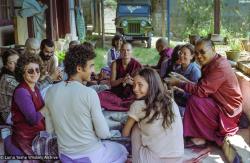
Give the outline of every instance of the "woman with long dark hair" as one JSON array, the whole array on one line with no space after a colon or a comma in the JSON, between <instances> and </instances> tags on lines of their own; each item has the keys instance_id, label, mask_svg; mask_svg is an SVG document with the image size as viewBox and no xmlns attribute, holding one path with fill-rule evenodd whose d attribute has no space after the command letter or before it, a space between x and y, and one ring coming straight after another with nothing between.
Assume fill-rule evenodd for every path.
<instances>
[{"instance_id":1,"label":"woman with long dark hair","mask_svg":"<svg viewBox=\"0 0 250 163\"><path fill-rule=\"evenodd\" d=\"M134 78L133 91L137 100L131 105L128 114L129 117L123 130L123 136L129 136L132 130L131 138L132 144L132 162L139 163L164 162L182 162L182 155L184 154L183 131L182 122L178 107L176 104L166 92L161 81L160 77L156 71L150 68L143 68Z\"/></svg>"},{"instance_id":2,"label":"woman with long dark hair","mask_svg":"<svg viewBox=\"0 0 250 163\"><path fill-rule=\"evenodd\" d=\"M11 124L11 117L10 110L12 98L14 90L18 84L18 83L15 78L14 73L17 61L19 57L19 53L16 51L12 49L6 50L3 54L2 58L4 67L2 69L0 75L0 115L1 123L4 123Z\"/></svg>"}]
</instances>

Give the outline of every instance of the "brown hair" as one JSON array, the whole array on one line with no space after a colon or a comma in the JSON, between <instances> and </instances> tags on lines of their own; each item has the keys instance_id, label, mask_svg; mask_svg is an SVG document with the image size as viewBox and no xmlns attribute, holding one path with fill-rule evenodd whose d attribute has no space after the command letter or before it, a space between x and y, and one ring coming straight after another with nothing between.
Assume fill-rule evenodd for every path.
<instances>
[{"instance_id":1,"label":"brown hair","mask_svg":"<svg viewBox=\"0 0 250 163\"><path fill-rule=\"evenodd\" d=\"M24 80L23 76L25 67L27 65L30 63L35 63L39 65L40 71L42 71L42 63L41 58L37 55L33 55L26 52L26 53L19 58L17 62L17 64L15 70L15 77L18 82L23 82Z\"/></svg>"},{"instance_id":2,"label":"brown hair","mask_svg":"<svg viewBox=\"0 0 250 163\"><path fill-rule=\"evenodd\" d=\"M180 50L184 48L187 48L190 52L192 56L196 55L195 54L194 46L192 44L188 43L183 45L180 47ZM194 58L190 61L193 62L195 61L195 57L193 57Z\"/></svg>"},{"instance_id":3,"label":"brown hair","mask_svg":"<svg viewBox=\"0 0 250 163\"><path fill-rule=\"evenodd\" d=\"M138 72L138 75L144 78L148 84L148 93L146 97L144 97L146 105L145 112L146 112L145 116L142 120L150 116L153 111L153 113L152 118L151 116L147 122L147 123L151 123L152 122L159 117L161 113L163 117L162 127L166 128L170 127L174 120L174 114L172 108L172 100L171 98L165 90L163 84L159 75L154 69L150 68L144 68Z\"/></svg>"},{"instance_id":4,"label":"brown hair","mask_svg":"<svg viewBox=\"0 0 250 163\"><path fill-rule=\"evenodd\" d=\"M121 35L115 35L112 39L112 46L115 47L115 42L119 40L123 40L121 41L124 42L123 36Z\"/></svg>"},{"instance_id":5,"label":"brown hair","mask_svg":"<svg viewBox=\"0 0 250 163\"><path fill-rule=\"evenodd\" d=\"M94 48L92 44L87 42L82 43L84 44L76 45L68 51L65 57L64 63L65 67L65 71L69 77L77 73L77 66L79 65L85 68L87 61L94 59L96 56L95 51L94 53Z\"/></svg>"}]
</instances>

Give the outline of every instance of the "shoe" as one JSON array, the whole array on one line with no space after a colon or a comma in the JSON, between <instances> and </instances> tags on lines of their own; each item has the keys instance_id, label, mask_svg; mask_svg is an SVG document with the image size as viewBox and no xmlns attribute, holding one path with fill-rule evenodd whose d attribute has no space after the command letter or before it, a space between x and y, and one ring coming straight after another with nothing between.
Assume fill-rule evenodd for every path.
<instances>
[{"instance_id":1,"label":"shoe","mask_svg":"<svg viewBox=\"0 0 250 163\"><path fill-rule=\"evenodd\" d=\"M190 140L189 140L186 142L185 143L184 147L187 148L206 148L207 147L207 143L203 144L197 145L193 142Z\"/></svg>"}]
</instances>

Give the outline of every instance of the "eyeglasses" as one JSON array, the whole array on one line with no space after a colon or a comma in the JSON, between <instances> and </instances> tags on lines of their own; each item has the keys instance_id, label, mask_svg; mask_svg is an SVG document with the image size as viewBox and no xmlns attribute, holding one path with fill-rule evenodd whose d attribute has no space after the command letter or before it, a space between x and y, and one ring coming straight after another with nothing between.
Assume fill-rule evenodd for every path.
<instances>
[{"instance_id":1,"label":"eyeglasses","mask_svg":"<svg viewBox=\"0 0 250 163\"><path fill-rule=\"evenodd\" d=\"M17 64L17 61L8 61L7 64Z\"/></svg>"},{"instance_id":2,"label":"eyeglasses","mask_svg":"<svg viewBox=\"0 0 250 163\"><path fill-rule=\"evenodd\" d=\"M31 69L33 68L29 69L26 70L28 74L34 74L36 72L38 75L40 73L40 69L39 68Z\"/></svg>"}]
</instances>

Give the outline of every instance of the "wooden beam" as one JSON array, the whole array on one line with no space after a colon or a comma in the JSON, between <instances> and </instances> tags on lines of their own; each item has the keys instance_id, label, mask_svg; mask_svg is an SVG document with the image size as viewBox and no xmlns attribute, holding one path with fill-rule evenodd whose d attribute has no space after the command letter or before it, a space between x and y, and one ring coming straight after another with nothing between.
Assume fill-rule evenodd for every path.
<instances>
[{"instance_id":1,"label":"wooden beam","mask_svg":"<svg viewBox=\"0 0 250 163\"><path fill-rule=\"evenodd\" d=\"M33 15L32 17L28 17L27 19L28 31L28 37L31 38L35 37L34 31L34 27L33 24L34 26L33 19Z\"/></svg>"},{"instance_id":2,"label":"wooden beam","mask_svg":"<svg viewBox=\"0 0 250 163\"><path fill-rule=\"evenodd\" d=\"M214 33L216 34L220 34L220 0L214 0Z\"/></svg>"},{"instance_id":3,"label":"wooden beam","mask_svg":"<svg viewBox=\"0 0 250 163\"><path fill-rule=\"evenodd\" d=\"M102 20L101 18L102 26L102 48L104 48L105 36L105 31L104 18L104 5L103 0L101 0L101 16Z\"/></svg>"},{"instance_id":4,"label":"wooden beam","mask_svg":"<svg viewBox=\"0 0 250 163\"><path fill-rule=\"evenodd\" d=\"M102 0L98 0L97 6L98 20L97 18L98 24L98 34L100 37L101 33L101 2L100 1Z\"/></svg>"},{"instance_id":5,"label":"wooden beam","mask_svg":"<svg viewBox=\"0 0 250 163\"><path fill-rule=\"evenodd\" d=\"M57 11L56 0L47 0L48 9L46 11L46 34L47 38L53 40L53 41L58 40L59 36L58 38L58 26L57 15Z\"/></svg>"},{"instance_id":6,"label":"wooden beam","mask_svg":"<svg viewBox=\"0 0 250 163\"><path fill-rule=\"evenodd\" d=\"M161 30L161 36L164 37L166 36L166 26L167 22L166 24L167 18L166 20L167 16L167 13L166 15L167 11L167 4L166 0L163 0L161 3L161 8L162 6L161 11L162 11L161 20L161 25L162 23Z\"/></svg>"}]
</instances>

